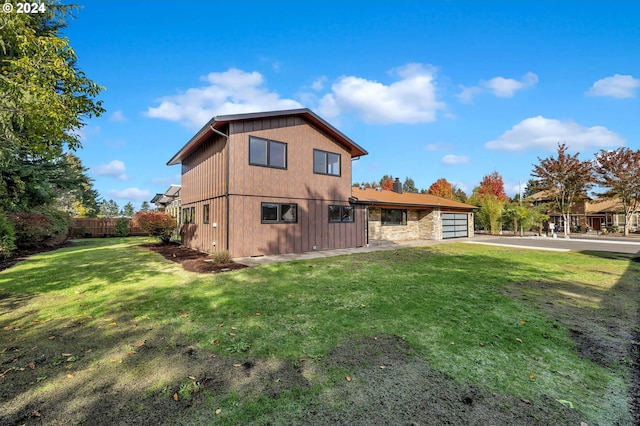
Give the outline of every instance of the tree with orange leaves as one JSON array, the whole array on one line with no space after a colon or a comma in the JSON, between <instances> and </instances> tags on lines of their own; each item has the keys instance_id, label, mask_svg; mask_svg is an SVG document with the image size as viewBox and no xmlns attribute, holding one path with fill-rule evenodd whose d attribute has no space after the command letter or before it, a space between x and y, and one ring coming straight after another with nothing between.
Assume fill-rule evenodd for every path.
<instances>
[{"instance_id":1,"label":"tree with orange leaves","mask_svg":"<svg viewBox=\"0 0 640 426\"><path fill-rule=\"evenodd\" d=\"M428 192L429 194L440 197L450 199L454 199L453 186L444 178L439 178L429 187Z\"/></svg>"},{"instance_id":2,"label":"tree with orange leaves","mask_svg":"<svg viewBox=\"0 0 640 426\"><path fill-rule=\"evenodd\" d=\"M509 199L504 190L504 183L502 178L496 170L490 174L484 176L479 186L477 194L480 199L487 195L491 195L501 201L508 201Z\"/></svg>"}]
</instances>

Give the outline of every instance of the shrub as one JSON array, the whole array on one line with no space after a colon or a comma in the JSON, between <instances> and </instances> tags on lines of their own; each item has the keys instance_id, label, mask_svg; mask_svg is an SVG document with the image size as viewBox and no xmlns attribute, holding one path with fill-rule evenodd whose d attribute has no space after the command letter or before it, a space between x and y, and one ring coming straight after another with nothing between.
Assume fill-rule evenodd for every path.
<instances>
[{"instance_id":1,"label":"shrub","mask_svg":"<svg viewBox=\"0 0 640 426\"><path fill-rule=\"evenodd\" d=\"M45 246L50 234L51 220L41 213L12 212L7 215L13 224L15 231L15 243L18 248L25 249L37 248Z\"/></svg>"},{"instance_id":2,"label":"shrub","mask_svg":"<svg viewBox=\"0 0 640 426\"><path fill-rule=\"evenodd\" d=\"M4 212L0 211L0 259L9 257L15 248L15 231L12 223L9 219Z\"/></svg>"},{"instance_id":3,"label":"shrub","mask_svg":"<svg viewBox=\"0 0 640 426\"><path fill-rule=\"evenodd\" d=\"M221 250L223 251L218 251L213 253L210 255L212 263L216 265L222 264L226 264L231 262L230 253L226 250Z\"/></svg>"},{"instance_id":4,"label":"shrub","mask_svg":"<svg viewBox=\"0 0 640 426\"><path fill-rule=\"evenodd\" d=\"M177 223L175 218L168 214L163 212L139 211L133 217L132 222L133 226L140 228L150 236L154 236L159 238L163 244L168 244L171 240L172 233L176 228Z\"/></svg>"},{"instance_id":5,"label":"shrub","mask_svg":"<svg viewBox=\"0 0 640 426\"><path fill-rule=\"evenodd\" d=\"M69 231L70 219L66 213L53 209L47 209L40 213L12 212L7 215L13 224L15 231L15 244L18 248L27 249L54 246L61 244L67 239Z\"/></svg>"},{"instance_id":6,"label":"shrub","mask_svg":"<svg viewBox=\"0 0 640 426\"><path fill-rule=\"evenodd\" d=\"M39 212L44 215L51 221L51 225L50 229L49 238L46 244L50 246L55 245L59 245L65 242L68 239L71 222L71 218L69 214L60 210L54 209L44 209Z\"/></svg>"},{"instance_id":7,"label":"shrub","mask_svg":"<svg viewBox=\"0 0 640 426\"><path fill-rule=\"evenodd\" d=\"M122 237L129 235L129 228L130 220L126 218L121 218L117 219L115 224L114 231L115 236Z\"/></svg>"}]
</instances>

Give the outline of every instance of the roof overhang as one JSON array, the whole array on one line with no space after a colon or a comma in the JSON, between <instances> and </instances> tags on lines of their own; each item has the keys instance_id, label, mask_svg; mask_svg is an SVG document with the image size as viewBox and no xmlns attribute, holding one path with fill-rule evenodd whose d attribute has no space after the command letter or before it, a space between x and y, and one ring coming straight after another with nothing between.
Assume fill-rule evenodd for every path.
<instances>
[{"instance_id":1,"label":"roof overhang","mask_svg":"<svg viewBox=\"0 0 640 426\"><path fill-rule=\"evenodd\" d=\"M201 128L167 163L167 165L174 165L181 164L184 159L190 154L204 141L215 134L227 136L224 131L231 122L245 121L268 118L272 118L294 116L302 117L315 126L333 137L350 152L352 158L366 155L368 152L315 113L305 107L301 109L287 110L265 112L230 115L218 116L214 117Z\"/></svg>"}]
</instances>

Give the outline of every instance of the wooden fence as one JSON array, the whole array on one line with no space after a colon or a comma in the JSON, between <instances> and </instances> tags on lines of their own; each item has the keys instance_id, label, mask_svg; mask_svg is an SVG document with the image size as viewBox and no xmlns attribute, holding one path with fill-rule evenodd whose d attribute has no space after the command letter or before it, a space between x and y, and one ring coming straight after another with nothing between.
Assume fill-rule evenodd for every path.
<instances>
[{"instance_id":1,"label":"wooden fence","mask_svg":"<svg viewBox=\"0 0 640 426\"><path fill-rule=\"evenodd\" d=\"M112 237L115 236L115 225L118 218L73 218L72 220L70 232L70 238L108 237ZM138 228L132 228L129 222L129 235L136 236L141 236L146 235L142 229ZM126 217L125 219L129 221Z\"/></svg>"}]
</instances>

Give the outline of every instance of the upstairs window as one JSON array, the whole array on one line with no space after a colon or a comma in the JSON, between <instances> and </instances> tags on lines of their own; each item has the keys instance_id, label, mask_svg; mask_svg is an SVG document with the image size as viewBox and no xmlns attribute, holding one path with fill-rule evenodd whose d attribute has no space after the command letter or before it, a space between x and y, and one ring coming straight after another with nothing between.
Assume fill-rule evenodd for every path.
<instances>
[{"instance_id":1,"label":"upstairs window","mask_svg":"<svg viewBox=\"0 0 640 426\"><path fill-rule=\"evenodd\" d=\"M297 204L262 203L261 208L261 223L297 223Z\"/></svg>"},{"instance_id":2,"label":"upstairs window","mask_svg":"<svg viewBox=\"0 0 640 426\"><path fill-rule=\"evenodd\" d=\"M354 222L354 210L352 206L347 206L329 205L329 222L333 223L344 222Z\"/></svg>"},{"instance_id":3,"label":"upstairs window","mask_svg":"<svg viewBox=\"0 0 640 426\"><path fill-rule=\"evenodd\" d=\"M319 174L331 175L336 176L340 176L341 174L340 168L341 158L340 154L333 153L314 149L313 156L313 160L314 164L313 167L314 173Z\"/></svg>"},{"instance_id":4,"label":"upstairs window","mask_svg":"<svg viewBox=\"0 0 640 426\"><path fill-rule=\"evenodd\" d=\"M249 164L253 165L276 168L285 169L287 168L287 144L271 140L250 136L249 139Z\"/></svg>"}]
</instances>

